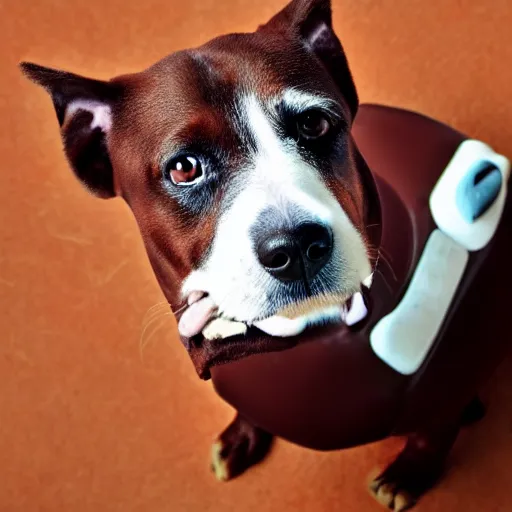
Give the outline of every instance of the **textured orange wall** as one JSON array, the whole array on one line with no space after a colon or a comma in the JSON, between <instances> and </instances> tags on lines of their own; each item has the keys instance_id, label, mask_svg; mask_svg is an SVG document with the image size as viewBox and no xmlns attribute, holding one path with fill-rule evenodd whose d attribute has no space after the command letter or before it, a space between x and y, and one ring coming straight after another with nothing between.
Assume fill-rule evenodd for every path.
<instances>
[{"instance_id":1,"label":"textured orange wall","mask_svg":"<svg viewBox=\"0 0 512 512\"><path fill-rule=\"evenodd\" d=\"M280 442L266 463L228 485L215 483L208 470L209 441L230 419L232 412L216 398L209 385L199 382L176 337L174 320L159 310L146 332L143 361L138 353L144 313L163 298L149 269L132 216L120 200L99 201L86 194L68 170L62 154L52 106L45 93L23 80L15 66L22 58L103 78L140 69L173 50L198 44L223 32L250 30L282 6L277 0L190 0L181 3L168 0L0 0L0 158L0 326L0 511L121 511L125 512L196 511L334 511L355 512L380 510L363 489L367 473L397 447L396 440L338 453L315 453ZM511 0L334 0L336 28L346 47L362 99L395 104L425 112L490 143L512 156L512 46L509 41L512 9ZM439 488L422 501L419 511L512 511L511 479L512 445L512 362L509 358L489 387L492 407L486 420L463 433L453 453L453 470Z\"/></svg>"}]
</instances>

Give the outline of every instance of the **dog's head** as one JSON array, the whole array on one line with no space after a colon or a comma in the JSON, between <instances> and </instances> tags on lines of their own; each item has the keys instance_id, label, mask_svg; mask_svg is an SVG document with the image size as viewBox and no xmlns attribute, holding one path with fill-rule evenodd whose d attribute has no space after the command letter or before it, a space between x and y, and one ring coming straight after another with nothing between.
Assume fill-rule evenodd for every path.
<instances>
[{"instance_id":1,"label":"dog's head","mask_svg":"<svg viewBox=\"0 0 512 512\"><path fill-rule=\"evenodd\" d=\"M51 93L61 128L66 154L77 177L93 192L103 198L122 196L131 208L139 225L154 271L171 305L176 308L186 301L190 304L179 326L186 337L200 332L213 315L225 325L254 325L273 335L294 335L309 323L339 316L340 304L359 290L372 273L372 255L367 228L371 214L373 187L349 131L358 107L358 98L342 47L333 30L329 0L295 0L255 32L218 37L201 47L172 54L143 72L103 82L30 64L22 64L25 73Z\"/></svg>"}]
</instances>

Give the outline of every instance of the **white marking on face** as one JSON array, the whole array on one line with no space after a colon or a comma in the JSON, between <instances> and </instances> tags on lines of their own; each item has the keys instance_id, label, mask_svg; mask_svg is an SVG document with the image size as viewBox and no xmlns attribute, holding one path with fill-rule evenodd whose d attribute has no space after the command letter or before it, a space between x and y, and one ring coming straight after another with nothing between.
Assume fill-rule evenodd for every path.
<instances>
[{"instance_id":1,"label":"white marking on face","mask_svg":"<svg viewBox=\"0 0 512 512\"><path fill-rule=\"evenodd\" d=\"M110 106L103 103L91 100L74 100L66 107L65 121L66 121L75 115L79 111L86 111L92 113L93 117L90 128L92 129L99 128L105 133L107 133L111 130L112 124L112 115Z\"/></svg>"},{"instance_id":2,"label":"white marking on face","mask_svg":"<svg viewBox=\"0 0 512 512\"><path fill-rule=\"evenodd\" d=\"M334 100L310 93L306 93L295 88L291 88L284 91L283 98L282 97L284 103L295 111L302 112L313 108L318 109L322 109L326 111L336 113L337 109Z\"/></svg>"},{"instance_id":3,"label":"white marking on face","mask_svg":"<svg viewBox=\"0 0 512 512\"><path fill-rule=\"evenodd\" d=\"M240 110L244 113L244 120L256 143L256 149L251 156L251 164L231 185L232 202L220 217L211 249L208 255L199 268L191 273L184 284L182 293L186 296L195 290L206 291L218 307L219 313L229 318L250 323L272 315L278 310L293 301L293 296L287 297L288 303L280 303L276 297L282 297L283 284L265 271L258 260L251 237L251 229L262 212L271 208L277 210L289 224L297 224L297 219L292 218L294 207L310 217L301 221L320 222L330 227L333 233L334 245L331 259L315 279L322 281L322 286L330 291L351 294L359 290L361 283L372 271L363 239L321 177L319 171L301 157L295 141L281 139L276 129L274 116L276 101L265 106L252 94L241 98ZM312 107L329 108L330 100L292 90L285 92L282 100L291 104L294 111L300 112ZM316 311L314 318L315 323L324 317ZM334 314L330 311L327 316Z\"/></svg>"}]
</instances>

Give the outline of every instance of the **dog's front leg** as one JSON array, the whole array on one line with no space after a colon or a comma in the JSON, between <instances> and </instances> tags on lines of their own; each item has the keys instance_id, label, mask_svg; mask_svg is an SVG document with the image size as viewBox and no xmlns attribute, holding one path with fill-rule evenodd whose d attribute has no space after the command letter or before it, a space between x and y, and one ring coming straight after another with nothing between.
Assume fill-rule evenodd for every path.
<instances>
[{"instance_id":1,"label":"dog's front leg","mask_svg":"<svg viewBox=\"0 0 512 512\"><path fill-rule=\"evenodd\" d=\"M411 508L421 496L435 484L442 475L447 457L455 441L461 427L473 424L483 418L485 414L485 407L477 396L466 407L459 418L445 424L419 432L410 434L402 451L392 463L376 478L370 484L370 491L378 501L395 512L400 512Z\"/></svg>"},{"instance_id":2,"label":"dog's front leg","mask_svg":"<svg viewBox=\"0 0 512 512\"><path fill-rule=\"evenodd\" d=\"M415 504L419 497L432 487L438 480L442 474L446 458L456 438L460 428L458 422L431 430L408 435L404 448L393 462L375 479L370 484L370 491L379 502L395 512L400 512L408 509Z\"/></svg>"},{"instance_id":3,"label":"dog's front leg","mask_svg":"<svg viewBox=\"0 0 512 512\"><path fill-rule=\"evenodd\" d=\"M269 451L272 443L273 435L254 425L238 413L231 424L223 431L215 442L212 447L212 469L217 479L223 481L229 480L239 475L253 465L261 461Z\"/></svg>"}]
</instances>

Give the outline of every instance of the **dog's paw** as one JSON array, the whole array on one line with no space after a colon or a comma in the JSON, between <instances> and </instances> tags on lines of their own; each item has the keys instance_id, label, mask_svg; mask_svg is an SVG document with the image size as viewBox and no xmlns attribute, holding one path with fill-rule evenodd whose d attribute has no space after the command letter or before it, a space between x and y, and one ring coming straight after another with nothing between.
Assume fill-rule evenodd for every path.
<instances>
[{"instance_id":1,"label":"dog's paw","mask_svg":"<svg viewBox=\"0 0 512 512\"><path fill-rule=\"evenodd\" d=\"M272 443L272 435L261 429L252 425L248 421L237 415L235 419L213 444L211 454L211 468L218 481L227 481L232 479L244 472L245 470L261 461L269 451Z\"/></svg>"},{"instance_id":2,"label":"dog's paw","mask_svg":"<svg viewBox=\"0 0 512 512\"><path fill-rule=\"evenodd\" d=\"M213 443L211 453L211 468L217 480L222 481L227 481L230 477L228 467L228 460L223 453L224 449L222 441L218 440Z\"/></svg>"},{"instance_id":3,"label":"dog's paw","mask_svg":"<svg viewBox=\"0 0 512 512\"><path fill-rule=\"evenodd\" d=\"M457 429L448 429L447 431L435 436L424 436L414 435L410 436L403 450L393 462L382 472L370 482L369 487L370 492L378 502L394 512L401 512L414 506L421 496L435 485L443 474L445 459L455 438Z\"/></svg>"},{"instance_id":4,"label":"dog's paw","mask_svg":"<svg viewBox=\"0 0 512 512\"><path fill-rule=\"evenodd\" d=\"M395 512L401 512L409 509L415 505L417 499L406 490L400 488L400 483L387 481L386 477L378 477L371 481L369 485L369 489L371 493L378 502L384 506Z\"/></svg>"}]
</instances>

